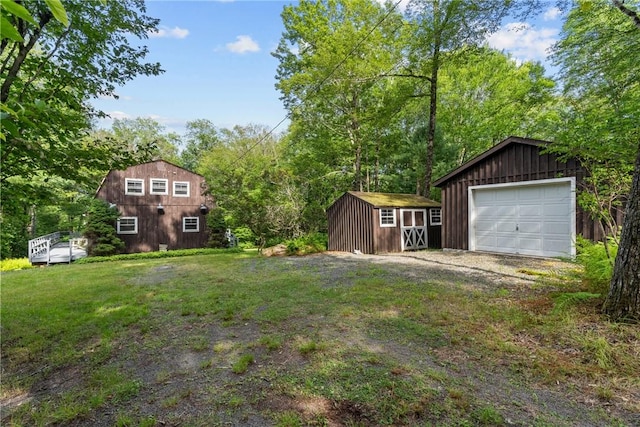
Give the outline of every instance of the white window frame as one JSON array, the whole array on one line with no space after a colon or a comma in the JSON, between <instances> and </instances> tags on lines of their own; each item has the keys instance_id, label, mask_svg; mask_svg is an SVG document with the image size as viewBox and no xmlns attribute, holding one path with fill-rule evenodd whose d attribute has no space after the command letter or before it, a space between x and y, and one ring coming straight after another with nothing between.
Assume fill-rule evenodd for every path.
<instances>
[{"instance_id":1,"label":"white window frame","mask_svg":"<svg viewBox=\"0 0 640 427\"><path fill-rule=\"evenodd\" d=\"M163 195L168 195L169 189L168 179L152 178L150 178L150 188L149 192L150 194ZM164 184L164 191L154 191L154 182L163 182Z\"/></svg>"},{"instance_id":2,"label":"white window frame","mask_svg":"<svg viewBox=\"0 0 640 427\"><path fill-rule=\"evenodd\" d=\"M432 208L430 209L429 210L429 221L430 225L442 225L442 209L440 208ZM434 216L436 216L440 219L438 221L434 221ZM439 213L435 214L436 210Z\"/></svg>"},{"instance_id":3,"label":"white window frame","mask_svg":"<svg viewBox=\"0 0 640 427\"><path fill-rule=\"evenodd\" d=\"M173 196L176 197L189 197L190 195L190 182L188 181L174 181L173 184ZM186 188L187 190L186 194L177 194L176 191L176 185L178 184L186 184Z\"/></svg>"},{"instance_id":4,"label":"white window frame","mask_svg":"<svg viewBox=\"0 0 640 427\"><path fill-rule=\"evenodd\" d=\"M144 196L145 192L145 188L144 181L143 179L127 178L125 178L125 195L142 196ZM132 182L140 183L141 185L141 192L131 192L129 189L129 183L134 183Z\"/></svg>"},{"instance_id":5,"label":"white window frame","mask_svg":"<svg viewBox=\"0 0 640 427\"><path fill-rule=\"evenodd\" d=\"M183 232L187 233L192 232L198 232L200 231L199 226L200 218L198 217L183 217ZM195 220L196 222L196 229L187 229L187 220Z\"/></svg>"},{"instance_id":6,"label":"white window frame","mask_svg":"<svg viewBox=\"0 0 640 427\"><path fill-rule=\"evenodd\" d=\"M380 227L396 227L396 209L392 208L380 208L379 212L380 222ZM386 211L391 211L391 213L392 223L387 223L382 220L384 219L388 219L388 215L383 214Z\"/></svg>"},{"instance_id":7,"label":"white window frame","mask_svg":"<svg viewBox=\"0 0 640 427\"><path fill-rule=\"evenodd\" d=\"M138 234L138 217L122 217L117 220L117 234ZM123 220L133 220L133 224L134 228L133 230L124 230L126 231L121 230L121 224Z\"/></svg>"}]
</instances>

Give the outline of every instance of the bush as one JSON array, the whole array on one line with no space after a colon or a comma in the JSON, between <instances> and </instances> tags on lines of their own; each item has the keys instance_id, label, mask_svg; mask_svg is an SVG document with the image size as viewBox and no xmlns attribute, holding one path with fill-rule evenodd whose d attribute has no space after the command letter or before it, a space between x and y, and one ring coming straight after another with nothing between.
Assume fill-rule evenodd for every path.
<instances>
[{"instance_id":1,"label":"bush","mask_svg":"<svg viewBox=\"0 0 640 427\"><path fill-rule=\"evenodd\" d=\"M584 267L583 277L583 281L591 292L603 294L607 294L609 289L611 279L613 272L614 263L618 248L618 246L611 237L608 241L609 257L603 241L595 243L578 236L577 245L578 252L577 261Z\"/></svg>"},{"instance_id":2,"label":"bush","mask_svg":"<svg viewBox=\"0 0 640 427\"><path fill-rule=\"evenodd\" d=\"M186 249L163 251L146 252L142 253L122 254L110 256L102 256L83 258L74 261L75 264L84 264L126 260L136 260L151 259L168 258L198 255L206 255L226 253L241 253L244 251L240 248L219 249L213 248L205 248L201 249Z\"/></svg>"},{"instance_id":3,"label":"bush","mask_svg":"<svg viewBox=\"0 0 640 427\"><path fill-rule=\"evenodd\" d=\"M33 267L27 258L20 258L18 259L14 258L10 259L0 260L0 271L10 271L28 269Z\"/></svg>"},{"instance_id":4,"label":"bush","mask_svg":"<svg viewBox=\"0 0 640 427\"><path fill-rule=\"evenodd\" d=\"M328 238L327 234L321 233L313 233L311 234L294 239L285 241L284 243L287 247L287 253L290 255L303 255L321 252L327 250Z\"/></svg>"},{"instance_id":5,"label":"bush","mask_svg":"<svg viewBox=\"0 0 640 427\"><path fill-rule=\"evenodd\" d=\"M93 200L89 211L87 223L84 232L84 236L89 240L88 253L89 256L106 256L116 254L122 251L125 247L124 243L117 235L115 225L120 215L115 207L110 207L109 204L101 200Z\"/></svg>"}]
</instances>

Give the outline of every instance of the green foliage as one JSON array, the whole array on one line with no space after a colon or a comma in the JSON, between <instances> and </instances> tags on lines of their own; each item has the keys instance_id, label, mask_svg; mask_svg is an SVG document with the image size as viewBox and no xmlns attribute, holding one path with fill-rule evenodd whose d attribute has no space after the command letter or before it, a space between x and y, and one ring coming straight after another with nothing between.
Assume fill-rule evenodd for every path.
<instances>
[{"instance_id":1,"label":"green foliage","mask_svg":"<svg viewBox=\"0 0 640 427\"><path fill-rule=\"evenodd\" d=\"M237 361L233 363L232 368L232 372L239 374L245 373L248 369L249 365L254 362L254 356L250 354L243 354Z\"/></svg>"},{"instance_id":2,"label":"green foliage","mask_svg":"<svg viewBox=\"0 0 640 427\"><path fill-rule=\"evenodd\" d=\"M328 243L328 237L326 233L313 233L283 242L287 247L287 253L290 255L304 255L326 251Z\"/></svg>"},{"instance_id":3,"label":"green foliage","mask_svg":"<svg viewBox=\"0 0 640 427\"><path fill-rule=\"evenodd\" d=\"M225 219L224 213L220 208L215 208L208 212L206 219L209 230L208 246L212 248L225 248L229 247L229 242L226 236L227 226Z\"/></svg>"},{"instance_id":4,"label":"green foliage","mask_svg":"<svg viewBox=\"0 0 640 427\"><path fill-rule=\"evenodd\" d=\"M569 307L573 306L582 302L588 301L600 298L602 294L596 294L588 292L574 292L570 293L562 293L554 297L554 306L553 313L559 313L565 310Z\"/></svg>"},{"instance_id":5,"label":"green foliage","mask_svg":"<svg viewBox=\"0 0 640 427\"><path fill-rule=\"evenodd\" d=\"M106 256L116 254L123 250L125 246L123 241L116 235L116 222L121 215L115 207L110 207L108 203L97 199L92 202L88 215L87 222L84 232L84 236L88 239L88 246L87 251L89 256Z\"/></svg>"},{"instance_id":6,"label":"green foliage","mask_svg":"<svg viewBox=\"0 0 640 427\"><path fill-rule=\"evenodd\" d=\"M4 259L0 260L0 271L4 272L9 271L20 270L33 268L28 258L21 258L19 259Z\"/></svg>"},{"instance_id":7,"label":"green foliage","mask_svg":"<svg viewBox=\"0 0 640 427\"><path fill-rule=\"evenodd\" d=\"M108 262L114 261L133 260L158 259L165 258L172 258L199 255L206 255L226 253L243 253L243 248L231 248L225 249L205 248L203 249L186 249L163 251L158 251L141 253L123 254L108 256L94 256L87 258L82 258L73 262L77 264L84 264Z\"/></svg>"},{"instance_id":8,"label":"green foliage","mask_svg":"<svg viewBox=\"0 0 640 427\"><path fill-rule=\"evenodd\" d=\"M589 290L595 293L606 295L609 289L611 278L613 273L614 261L618 250L618 246L613 238L608 238L608 242L606 246L603 242L593 242L578 236L577 243L577 260L583 267L583 280L586 284Z\"/></svg>"}]
</instances>

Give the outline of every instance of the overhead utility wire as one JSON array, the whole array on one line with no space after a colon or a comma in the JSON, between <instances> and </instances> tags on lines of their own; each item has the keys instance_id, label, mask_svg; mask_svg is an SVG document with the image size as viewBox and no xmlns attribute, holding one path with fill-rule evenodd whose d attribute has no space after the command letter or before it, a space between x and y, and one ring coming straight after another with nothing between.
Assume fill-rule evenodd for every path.
<instances>
[{"instance_id":1,"label":"overhead utility wire","mask_svg":"<svg viewBox=\"0 0 640 427\"><path fill-rule=\"evenodd\" d=\"M354 54L369 37L395 10L402 0L397 0L389 10L353 48L350 52L348 52L338 64L328 73L326 77L313 87L312 89L303 100L304 102L311 96L319 91L319 90L340 67L345 63L348 58ZM291 113L287 113L283 119L279 122L268 132L255 143L252 145L233 162L231 166L235 165L251 151L267 139L271 135L274 133L277 128L283 124L286 120L290 118Z\"/></svg>"}]
</instances>

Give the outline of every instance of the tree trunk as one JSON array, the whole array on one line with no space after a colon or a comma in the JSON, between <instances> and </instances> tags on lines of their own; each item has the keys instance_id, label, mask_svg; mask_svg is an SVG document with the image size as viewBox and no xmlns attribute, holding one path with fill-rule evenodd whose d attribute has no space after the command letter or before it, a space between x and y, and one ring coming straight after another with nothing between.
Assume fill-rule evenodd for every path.
<instances>
[{"instance_id":1,"label":"tree trunk","mask_svg":"<svg viewBox=\"0 0 640 427\"><path fill-rule=\"evenodd\" d=\"M640 322L640 144L639 144L631 190L626 208L618 252L615 263L610 289L602 310L612 321L623 321Z\"/></svg>"},{"instance_id":2,"label":"tree trunk","mask_svg":"<svg viewBox=\"0 0 640 427\"><path fill-rule=\"evenodd\" d=\"M425 175L423 193L425 197L430 198L432 175L434 152L434 144L436 127L437 107L438 74L440 63L440 59L441 35L439 29L436 29L433 42L432 61L432 66L430 80L430 99L426 154L425 169ZM438 22L440 18L437 1L434 5L434 17Z\"/></svg>"}]
</instances>

